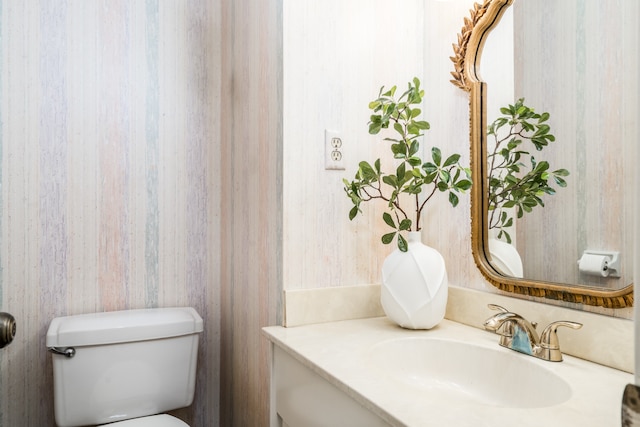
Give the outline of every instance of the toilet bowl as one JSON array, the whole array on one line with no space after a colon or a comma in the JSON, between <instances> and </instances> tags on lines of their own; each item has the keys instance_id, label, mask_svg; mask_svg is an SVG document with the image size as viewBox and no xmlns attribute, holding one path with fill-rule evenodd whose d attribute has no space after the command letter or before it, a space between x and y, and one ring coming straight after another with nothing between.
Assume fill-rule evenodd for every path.
<instances>
[{"instance_id":1,"label":"toilet bowl","mask_svg":"<svg viewBox=\"0 0 640 427\"><path fill-rule=\"evenodd\" d=\"M138 418L108 424L104 424L101 426L126 427L190 427L186 423L172 416L165 414L155 415Z\"/></svg>"},{"instance_id":2,"label":"toilet bowl","mask_svg":"<svg viewBox=\"0 0 640 427\"><path fill-rule=\"evenodd\" d=\"M193 308L160 308L87 314L55 318L51 321L45 343L52 355L54 383L54 407L56 423L60 427L68 427L92 425L108 425L114 427L189 427L186 423L172 416L161 413L191 405L194 397L199 336L203 329L203 320Z\"/></svg>"}]
</instances>

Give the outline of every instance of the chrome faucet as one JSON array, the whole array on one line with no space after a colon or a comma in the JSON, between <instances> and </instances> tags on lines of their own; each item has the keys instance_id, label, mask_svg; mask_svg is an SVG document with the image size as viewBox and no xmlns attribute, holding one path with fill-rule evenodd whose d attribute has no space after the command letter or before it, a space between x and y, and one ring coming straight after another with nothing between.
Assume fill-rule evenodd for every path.
<instances>
[{"instance_id":1,"label":"chrome faucet","mask_svg":"<svg viewBox=\"0 0 640 427\"><path fill-rule=\"evenodd\" d=\"M578 329L582 327L581 323L566 321L559 321L553 322L547 326L539 337L536 329L537 323L528 321L521 316L495 304L488 304L489 309L500 311L501 312L487 319L484 323L484 329L500 334L500 339L499 344L504 347L548 361L562 361L562 354L560 350L557 332L558 327L563 326Z\"/></svg>"}]
</instances>

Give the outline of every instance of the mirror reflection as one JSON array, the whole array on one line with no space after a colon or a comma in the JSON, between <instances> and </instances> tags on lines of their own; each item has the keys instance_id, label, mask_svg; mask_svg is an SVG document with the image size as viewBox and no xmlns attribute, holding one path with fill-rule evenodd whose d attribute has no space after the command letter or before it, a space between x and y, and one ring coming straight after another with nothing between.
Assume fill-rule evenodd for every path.
<instances>
[{"instance_id":1,"label":"mirror reflection","mask_svg":"<svg viewBox=\"0 0 640 427\"><path fill-rule=\"evenodd\" d=\"M634 160L638 142L638 2L634 0L560 2L556 0L515 0L500 24L488 38L483 53L481 73L488 86L487 111L487 185L485 192L488 196L486 227L489 261L498 274L538 281L620 289L632 283L634 188Z\"/></svg>"}]
</instances>

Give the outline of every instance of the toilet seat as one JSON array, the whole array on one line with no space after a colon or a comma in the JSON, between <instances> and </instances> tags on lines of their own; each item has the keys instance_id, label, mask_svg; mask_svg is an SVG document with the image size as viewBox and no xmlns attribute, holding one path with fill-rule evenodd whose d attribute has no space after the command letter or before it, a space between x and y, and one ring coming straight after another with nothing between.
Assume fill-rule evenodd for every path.
<instances>
[{"instance_id":1,"label":"toilet seat","mask_svg":"<svg viewBox=\"0 0 640 427\"><path fill-rule=\"evenodd\" d=\"M161 415L145 416L147 417L136 418L104 425L102 426L125 427L189 427L187 424L175 417L165 414L159 414Z\"/></svg>"}]
</instances>

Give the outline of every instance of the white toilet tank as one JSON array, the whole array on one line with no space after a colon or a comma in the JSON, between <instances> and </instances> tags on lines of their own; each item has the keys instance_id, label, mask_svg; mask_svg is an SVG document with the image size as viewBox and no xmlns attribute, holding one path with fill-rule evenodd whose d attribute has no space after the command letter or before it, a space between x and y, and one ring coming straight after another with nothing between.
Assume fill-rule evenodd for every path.
<instances>
[{"instance_id":1,"label":"white toilet tank","mask_svg":"<svg viewBox=\"0 0 640 427\"><path fill-rule=\"evenodd\" d=\"M53 363L55 416L57 425L61 427L92 425L114 422L147 415L156 414L191 405L194 395L199 333L203 332L203 320L193 308L161 308L98 313L54 318L50 324L46 338L46 346L52 351Z\"/></svg>"}]
</instances>

